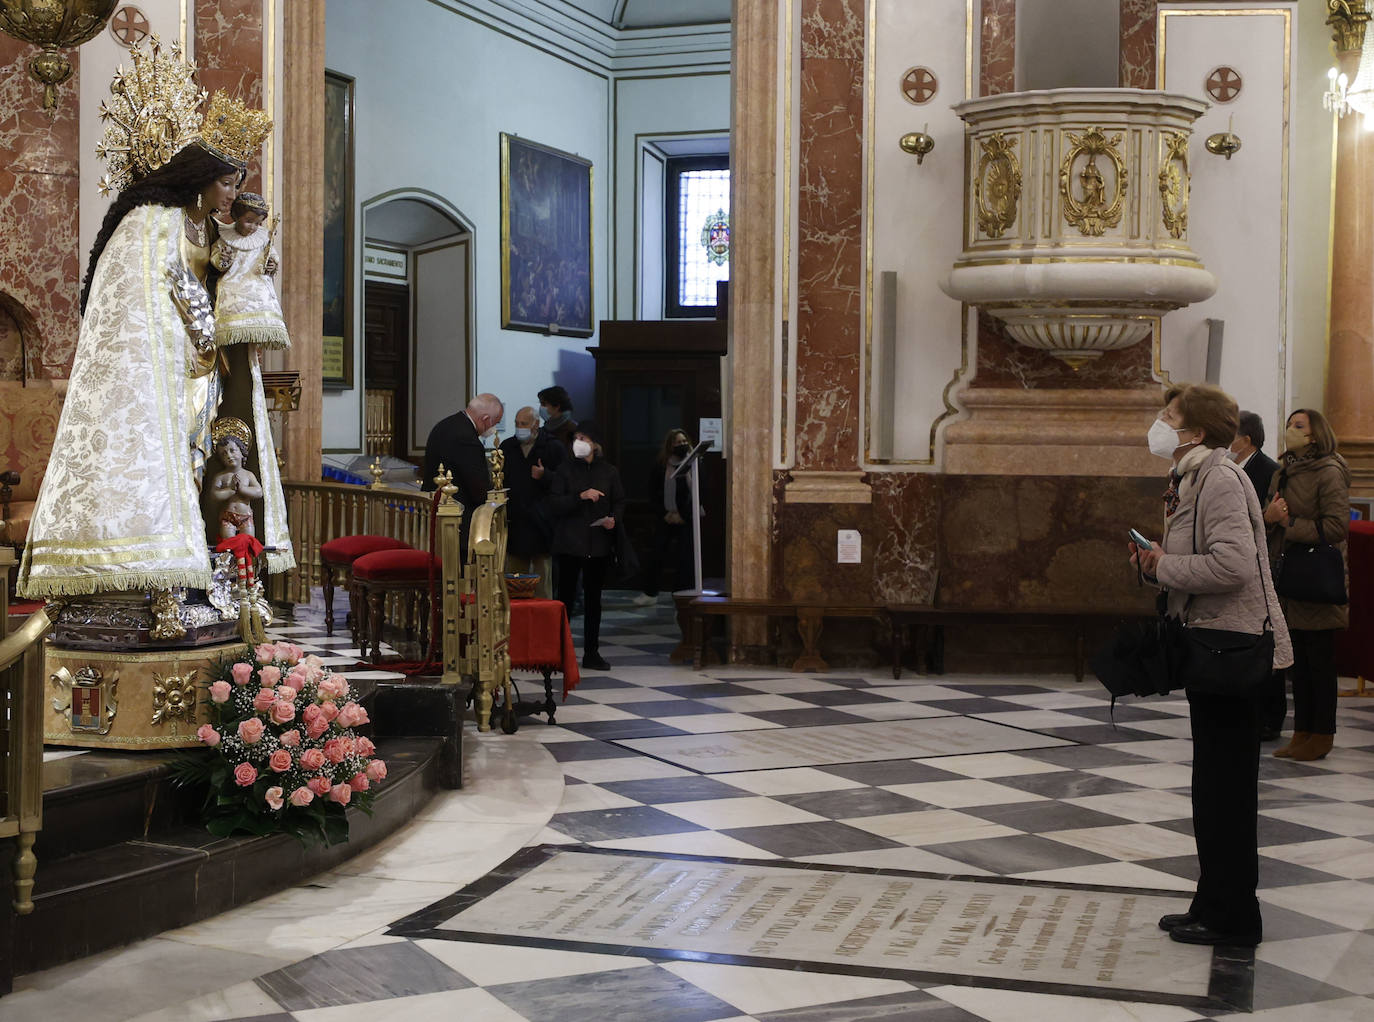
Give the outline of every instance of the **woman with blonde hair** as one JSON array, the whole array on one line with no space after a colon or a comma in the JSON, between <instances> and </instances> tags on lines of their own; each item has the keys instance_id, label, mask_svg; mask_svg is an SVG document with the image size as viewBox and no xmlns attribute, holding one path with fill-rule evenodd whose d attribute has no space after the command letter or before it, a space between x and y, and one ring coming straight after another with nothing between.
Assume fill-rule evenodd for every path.
<instances>
[{"instance_id":1,"label":"woman with blonde hair","mask_svg":"<svg viewBox=\"0 0 1374 1022\"><path fill-rule=\"evenodd\" d=\"M1301 408L1290 414L1285 432L1285 451L1271 485L1270 501L1265 511L1270 559L1277 574L1284 555L1296 547L1330 544L1340 549L1347 574L1346 540L1349 530L1349 467L1337 450L1337 442L1329 423L1319 411ZM1283 611L1292 638L1295 662L1289 672L1293 690L1294 730L1290 743L1274 751L1276 757L1307 761L1323 758L1332 750L1336 723L1337 677L1335 662L1335 633L1348 627L1348 605L1305 601L1280 595Z\"/></svg>"}]
</instances>

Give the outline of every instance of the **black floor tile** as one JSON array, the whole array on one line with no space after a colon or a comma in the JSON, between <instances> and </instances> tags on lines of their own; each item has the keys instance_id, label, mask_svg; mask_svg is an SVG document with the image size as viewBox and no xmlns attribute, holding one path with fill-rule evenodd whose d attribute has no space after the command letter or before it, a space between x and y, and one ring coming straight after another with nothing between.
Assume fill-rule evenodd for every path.
<instances>
[{"instance_id":1,"label":"black floor tile","mask_svg":"<svg viewBox=\"0 0 1374 1022\"><path fill-rule=\"evenodd\" d=\"M709 1022L741 1015L738 1009L658 966L646 966L505 984L486 988L487 992L527 1019L563 1022Z\"/></svg>"},{"instance_id":2,"label":"black floor tile","mask_svg":"<svg viewBox=\"0 0 1374 1022\"><path fill-rule=\"evenodd\" d=\"M792 709L751 712L750 716L786 727L822 726L835 724L868 723L872 722L866 718L827 707L817 707L813 709Z\"/></svg>"},{"instance_id":3,"label":"black floor tile","mask_svg":"<svg viewBox=\"0 0 1374 1022\"><path fill-rule=\"evenodd\" d=\"M833 820L852 819L864 817L918 811L930 808L928 804L879 788L866 786L857 788L813 793L780 795L773 798L802 810Z\"/></svg>"},{"instance_id":4,"label":"black floor tile","mask_svg":"<svg viewBox=\"0 0 1374 1022\"><path fill-rule=\"evenodd\" d=\"M1065 770L1054 772L999 778L998 783L1020 790L1041 795L1061 801L1066 799L1141 790L1138 785L1097 774L1074 770Z\"/></svg>"},{"instance_id":5,"label":"black floor tile","mask_svg":"<svg viewBox=\"0 0 1374 1022\"><path fill-rule=\"evenodd\" d=\"M546 743L544 747L557 762L567 762L600 759L633 757L637 754L622 747L600 741L565 741Z\"/></svg>"},{"instance_id":6,"label":"black floor tile","mask_svg":"<svg viewBox=\"0 0 1374 1022\"><path fill-rule=\"evenodd\" d=\"M287 1011L355 1004L408 996L471 988L473 983L413 943L399 942L365 947L337 949L319 954L257 978L257 985Z\"/></svg>"},{"instance_id":7,"label":"black floor tile","mask_svg":"<svg viewBox=\"0 0 1374 1022\"><path fill-rule=\"evenodd\" d=\"M752 797L754 793L705 776L673 777L611 782L604 782L600 786L619 795L650 805L739 797Z\"/></svg>"},{"instance_id":8,"label":"black floor tile","mask_svg":"<svg viewBox=\"0 0 1374 1022\"><path fill-rule=\"evenodd\" d=\"M931 765L910 760L893 760L859 763L818 766L818 770L862 784L876 786L942 781L963 780L968 778Z\"/></svg>"},{"instance_id":9,"label":"black floor tile","mask_svg":"<svg viewBox=\"0 0 1374 1022\"><path fill-rule=\"evenodd\" d=\"M1000 805L962 807L959 812L1031 834L1044 834L1057 831L1075 830L1106 826L1119 826L1131 822L1120 817L1081 807L1059 802L1022 802Z\"/></svg>"},{"instance_id":10,"label":"black floor tile","mask_svg":"<svg viewBox=\"0 0 1374 1022\"><path fill-rule=\"evenodd\" d=\"M549 823L552 828L581 842L591 842L674 833L685 833L708 829L648 806L639 806L574 812L554 815Z\"/></svg>"},{"instance_id":11,"label":"black floor tile","mask_svg":"<svg viewBox=\"0 0 1374 1022\"><path fill-rule=\"evenodd\" d=\"M564 725L568 730L604 741L620 739L676 736L688 733L670 726L670 725L646 718L631 718L618 720L589 722Z\"/></svg>"},{"instance_id":12,"label":"black floor tile","mask_svg":"<svg viewBox=\"0 0 1374 1022\"><path fill-rule=\"evenodd\" d=\"M967 841L925 845L927 851L1004 875L1098 864L1116 861L1093 852L1033 835L1018 835Z\"/></svg>"},{"instance_id":13,"label":"black floor tile","mask_svg":"<svg viewBox=\"0 0 1374 1022\"><path fill-rule=\"evenodd\" d=\"M752 1017L761 1022L982 1022L981 1017L917 989L908 992L801 1007L774 1012L755 1013Z\"/></svg>"},{"instance_id":14,"label":"black floor tile","mask_svg":"<svg viewBox=\"0 0 1374 1022\"><path fill-rule=\"evenodd\" d=\"M728 829L720 832L785 858L805 860L822 854L903 847L902 843L836 822L804 823Z\"/></svg>"}]
</instances>

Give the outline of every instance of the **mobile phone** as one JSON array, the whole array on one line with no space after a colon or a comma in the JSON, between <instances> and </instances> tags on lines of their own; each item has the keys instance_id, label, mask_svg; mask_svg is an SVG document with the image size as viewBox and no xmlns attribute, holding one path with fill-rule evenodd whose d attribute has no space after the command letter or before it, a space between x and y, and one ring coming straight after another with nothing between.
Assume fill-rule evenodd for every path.
<instances>
[{"instance_id":1,"label":"mobile phone","mask_svg":"<svg viewBox=\"0 0 1374 1022\"><path fill-rule=\"evenodd\" d=\"M1153 544L1136 530L1132 527L1129 531L1129 537L1138 547L1145 550L1149 550L1153 548Z\"/></svg>"}]
</instances>

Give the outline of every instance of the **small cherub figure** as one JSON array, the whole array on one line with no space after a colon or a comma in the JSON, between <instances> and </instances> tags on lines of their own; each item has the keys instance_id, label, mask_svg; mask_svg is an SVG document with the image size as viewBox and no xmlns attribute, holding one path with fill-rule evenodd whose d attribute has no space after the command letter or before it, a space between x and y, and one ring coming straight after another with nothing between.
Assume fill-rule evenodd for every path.
<instances>
[{"instance_id":1,"label":"small cherub figure","mask_svg":"<svg viewBox=\"0 0 1374 1022\"><path fill-rule=\"evenodd\" d=\"M212 439L217 457L226 470L214 475L210 480L211 496L220 506L218 520L221 539L227 539L240 534L255 537L255 525L250 501L263 498L263 487L255 475L243 467L251 445L251 433L246 423L236 417L221 417L216 419L212 429Z\"/></svg>"},{"instance_id":2,"label":"small cherub figure","mask_svg":"<svg viewBox=\"0 0 1374 1022\"><path fill-rule=\"evenodd\" d=\"M268 217L269 207L261 195L246 191L234 199L230 211L234 221L233 228L221 230L211 250L210 261L222 274L217 287L215 314L215 345L220 348L246 343L256 347L285 348L290 344L279 300L272 279L278 268L278 257L272 242L277 220L265 231L262 226Z\"/></svg>"}]
</instances>

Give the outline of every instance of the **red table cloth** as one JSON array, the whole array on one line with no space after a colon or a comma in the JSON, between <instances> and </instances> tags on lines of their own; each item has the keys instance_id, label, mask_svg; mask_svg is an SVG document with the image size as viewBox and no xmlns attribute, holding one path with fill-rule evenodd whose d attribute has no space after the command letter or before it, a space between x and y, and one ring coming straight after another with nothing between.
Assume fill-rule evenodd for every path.
<instances>
[{"instance_id":1,"label":"red table cloth","mask_svg":"<svg viewBox=\"0 0 1374 1022\"><path fill-rule=\"evenodd\" d=\"M512 599L510 603L510 632L509 651L512 670L558 671L562 674L564 700L580 681L577 657L564 604L556 600L530 599Z\"/></svg>"},{"instance_id":2,"label":"red table cloth","mask_svg":"<svg viewBox=\"0 0 1374 1022\"><path fill-rule=\"evenodd\" d=\"M1336 659L1338 672L1341 676L1352 677L1374 678L1374 521L1352 521L1348 542L1349 588L1349 629L1337 634Z\"/></svg>"}]
</instances>

